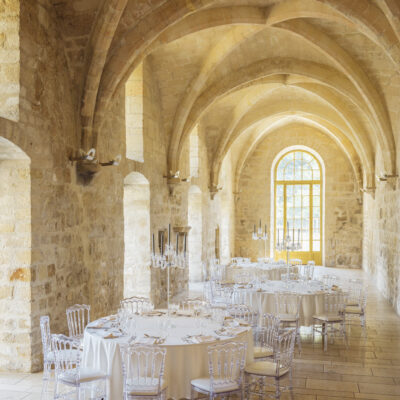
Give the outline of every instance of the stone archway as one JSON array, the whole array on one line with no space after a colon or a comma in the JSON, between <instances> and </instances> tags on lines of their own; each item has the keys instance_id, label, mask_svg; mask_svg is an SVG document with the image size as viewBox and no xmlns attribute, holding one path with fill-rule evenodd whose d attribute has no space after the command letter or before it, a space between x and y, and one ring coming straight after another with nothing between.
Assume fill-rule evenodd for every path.
<instances>
[{"instance_id":1,"label":"stone archway","mask_svg":"<svg viewBox=\"0 0 400 400\"><path fill-rule=\"evenodd\" d=\"M30 158L18 147L6 139L0 136L0 268L1 272L0 277L0 370L7 370L30 371L31 367L31 231L31 193L30 170Z\"/></svg>"},{"instance_id":2,"label":"stone archway","mask_svg":"<svg viewBox=\"0 0 400 400\"><path fill-rule=\"evenodd\" d=\"M151 287L150 258L150 189L148 180L141 174L137 172L132 172L124 179L124 242L125 246L124 257L124 297L128 297L136 295L143 296L149 296Z\"/></svg>"},{"instance_id":3,"label":"stone archway","mask_svg":"<svg viewBox=\"0 0 400 400\"><path fill-rule=\"evenodd\" d=\"M189 280L192 282L202 281L202 194L200 189L197 185L192 185L189 190L188 197L188 223L191 228L188 238L189 262Z\"/></svg>"}]
</instances>

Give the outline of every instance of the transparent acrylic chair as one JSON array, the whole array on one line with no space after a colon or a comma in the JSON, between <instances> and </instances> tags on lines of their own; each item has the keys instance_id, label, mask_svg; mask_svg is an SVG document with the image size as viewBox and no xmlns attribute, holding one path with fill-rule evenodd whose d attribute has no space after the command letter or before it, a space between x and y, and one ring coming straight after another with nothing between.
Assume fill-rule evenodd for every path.
<instances>
[{"instance_id":1,"label":"transparent acrylic chair","mask_svg":"<svg viewBox=\"0 0 400 400\"><path fill-rule=\"evenodd\" d=\"M180 303L180 309L184 310L185 311L195 312L199 312L204 308L206 304L204 301L197 299L187 299L181 302Z\"/></svg>"},{"instance_id":2,"label":"transparent acrylic chair","mask_svg":"<svg viewBox=\"0 0 400 400\"><path fill-rule=\"evenodd\" d=\"M347 338L345 326L345 312L344 314L346 298L344 293L340 291L335 291L337 292L325 293L324 298L324 312L313 316L313 344L315 339L315 332L319 332L323 336L324 342L324 351L327 351L327 347L328 337L330 336L332 340L334 335L338 334L343 337L343 338L347 347Z\"/></svg>"},{"instance_id":3,"label":"transparent acrylic chair","mask_svg":"<svg viewBox=\"0 0 400 400\"><path fill-rule=\"evenodd\" d=\"M364 336L366 333L366 316L367 294L367 286L362 283L353 280L348 288L346 302L344 311L346 319L346 324L349 325L356 319L360 321Z\"/></svg>"},{"instance_id":4,"label":"transparent acrylic chair","mask_svg":"<svg viewBox=\"0 0 400 400\"><path fill-rule=\"evenodd\" d=\"M166 399L167 383L163 380L166 349L161 347L135 344L128 346L120 346L120 350L122 359L123 375L123 400L140 399Z\"/></svg>"},{"instance_id":5,"label":"transparent acrylic chair","mask_svg":"<svg viewBox=\"0 0 400 400\"><path fill-rule=\"evenodd\" d=\"M279 318L271 314L266 313L262 317L260 321L260 326L258 326L253 329L254 347L254 357L257 361L270 358L274 356L274 347L276 338L279 334L280 322Z\"/></svg>"},{"instance_id":6,"label":"transparent acrylic chair","mask_svg":"<svg viewBox=\"0 0 400 400\"><path fill-rule=\"evenodd\" d=\"M41 334L43 353L43 360L44 366L43 375L42 394L42 398L44 398L48 385L49 381L51 378L51 373L52 369L55 364L54 352L52 350L51 340L50 325L50 321L49 316L41 316L40 319L40 324Z\"/></svg>"},{"instance_id":7,"label":"transparent acrylic chair","mask_svg":"<svg viewBox=\"0 0 400 400\"><path fill-rule=\"evenodd\" d=\"M144 312L150 311L153 307L153 305L150 300L149 298L133 296L134 297L126 298L122 300L121 299L120 306L121 308L126 310L127 311L131 314L141 314Z\"/></svg>"},{"instance_id":8,"label":"transparent acrylic chair","mask_svg":"<svg viewBox=\"0 0 400 400\"><path fill-rule=\"evenodd\" d=\"M236 319L240 320L253 327L256 327L258 323L258 313L250 310L248 306L243 304L234 304L229 306L227 310L230 315L231 316Z\"/></svg>"},{"instance_id":9,"label":"transparent acrylic chair","mask_svg":"<svg viewBox=\"0 0 400 400\"><path fill-rule=\"evenodd\" d=\"M195 399L196 393L207 394L211 400L218 396L224 397L233 394L238 394L243 400L243 374L245 362L247 345L246 343L229 342L222 344L212 345L208 347L209 368L209 377L195 379L191 381L191 399Z\"/></svg>"},{"instance_id":10,"label":"transparent acrylic chair","mask_svg":"<svg viewBox=\"0 0 400 400\"><path fill-rule=\"evenodd\" d=\"M274 347L275 351L273 360L262 361L258 361L248 364L245 368L245 398L249 400L251 395L256 395L263 399L269 396L280 400L281 392L289 390L293 399L292 387L293 389L292 378L292 363L294 351L294 346L296 335L295 329L290 329L276 336ZM267 392L264 390L269 386L275 386L275 393ZM284 377L289 377L289 384L284 386L281 382ZM275 383L268 383L267 379L273 379Z\"/></svg>"},{"instance_id":11,"label":"transparent acrylic chair","mask_svg":"<svg viewBox=\"0 0 400 400\"><path fill-rule=\"evenodd\" d=\"M312 280L314 276L314 265L312 264L310 264L310 260L308 264L300 266L299 269L300 280L301 279L306 281L311 280Z\"/></svg>"},{"instance_id":12,"label":"transparent acrylic chair","mask_svg":"<svg viewBox=\"0 0 400 400\"><path fill-rule=\"evenodd\" d=\"M294 327L296 330L296 338L300 353L301 351L300 320L300 309L302 298L302 296L297 294L291 293L280 292L275 294L275 315L279 318L282 328Z\"/></svg>"},{"instance_id":13,"label":"transparent acrylic chair","mask_svg":"<svg viewBox=\"0 0 400 400\"><path fill-rule=\"evenodd\" d=\"M85 399L86 392L90 392L90 399L107 400L106 389L106 383L108 378L107 374L100 370L93 368L82 368L80 364L81 351L79 350L80 346L79 340L63 335L56 335L52 334L52 346L55 357L55 384L54 399L76 399L78 400Z\"/></svg>"},{"instance_id":14,"label":"transparent acrylic chair","mask_svg":"<svg viewBox=\"0 0 400 400\"><path fill-rule=\"evenodd\" d=\"M81 304L76 304L66 309L67 320L69 332L69 336L75 339L78 339L82 341L84 334L85 327L90 323L90 305Z\"/></svg>"}]
</instances>

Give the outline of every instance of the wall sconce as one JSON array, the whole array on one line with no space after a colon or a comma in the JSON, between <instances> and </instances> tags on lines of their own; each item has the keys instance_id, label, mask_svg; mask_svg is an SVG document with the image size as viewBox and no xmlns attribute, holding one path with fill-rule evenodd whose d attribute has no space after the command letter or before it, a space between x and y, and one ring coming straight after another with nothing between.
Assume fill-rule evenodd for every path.
<instances>
[{"instance_id":1,"label":"wall sconce","mask_svg":"<svg viewBox=\"0 0 400 400\"><path fill-rule=\"evenodd\" d=\"M70 161L76 162L76 168L78 177L80 177L83 184L89 184L94 177L100 170L101 166L118 166L122 158L121 155L117 155L113 160L106 162L99 162L96 157L96 150L93 148L86 152L80 148L78 157L69 157Z\"/></svg>"}]
</instances>

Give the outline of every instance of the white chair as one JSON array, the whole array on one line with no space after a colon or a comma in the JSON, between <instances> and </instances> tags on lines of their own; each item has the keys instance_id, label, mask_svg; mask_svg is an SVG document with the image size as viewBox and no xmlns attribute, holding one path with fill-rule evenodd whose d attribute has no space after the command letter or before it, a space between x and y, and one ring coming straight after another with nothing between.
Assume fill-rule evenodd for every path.
<instances>
[{"instance_id":1,"label":"white chair","mask_svg":"<svg viewBox=\"0 0 400 400\"><path fill-rule=\"evenodd\" d=\"M254 330L253 339L254 337L254 358L257 360L262 360L267 359L274 356L274 347L276 338L279 334L280 320L275 315L265 313L262 317L260 321L260 326L257 326Z\"/></svg>"},{"instance_id":2,"label":"white chair","mask_svg":"<svg viewBox=\"0 0 400 400\"><path fill-rule=\"evenodd\" d=\"M275 393L273 397L280 400L281 392L289 390L293 399L292 387L292 363L294 351L294 346L296 335L295 329L290 329L276 337L274 346L275 352L273 360L262 361L258 361L248 364L245 368L245 398L249 400L251 395L256 395L263 399L269 395L265 390L266 387L272 385L267 383L267 379L274 378ZM280 380L287 376L289 377L289 385L283 385Z\"/></svg>"},{"instance_id":3,"label":"white chair","mask_svg":"<svg viewBox=\"0 0 400 400\"><path fill-rule=\"evenodd\" d=\"M90 323L90 305L83 305L76 304L66 309L67 320L69 332L69 336L75 339L83 340L85 327Z\"/></svg>"},{"instance_id":4,"label":"white chair","mask_svg":"<svg viewBox=\"0 0 400 400\"><path fill-rule=\"evenodd\" d=\"M314 265L310 264L310 262L306 265L299 266L299 272L300 278L306 281L311 280L313 279L314 275Z\"/></svg>"},{"instance_id":5,"label":"white chair","mask_svg":"<svg viewBox=\"0 0 400 400\"><path fill-rule=\"evenodd\" d=\"M301 343L300 328L299 319L302 296L292 293L287 293L281 292L275 294L275 315L279 318L282 328L294 327L296 331L296 338L300 353L301 351Z\"/></svg>"},{"instance_id":6,"label":"white chair","mask_svg":"<svg viewBox=\"0 0 400 400\"><path fill-rule=\"evenodd\" d=\"M329 275L327 274L322 276L322 281L324 284L326 286L330 288L333 286L338 284L339 280L339 278L338 277L334 275Z\"/></svg>"},{"instance_id":7,"label":"white chair","mask_svg":"<svg viewBox=\"0 0 400 400\"><path fill-rule=\"evenodd\" d=\"M166 399L167 384L164 379L164 367L165 363L166 349L156 346L151 346L137 344L128 346L120 346L120 350L122 359L123 373L123 400L140 399Z\"/></svg>"},{"instance_id":8,"label":"white chair","mask_svg":"<svg viewBox=\"0 0 400 400\"><path fill-rule=\"evenodd\" d=\"M226 305L232 303L232 295L233 289L230 287L226 287L219 285L215 280L209 280L204 286L205 294L204 296L208 302L212 305Z\"/></svg>"},{"instance_id":9,"label":"white chair","mask_svg":"<svg viewBox=\"0 0 400 400\"><path fill-rule=\"evenodd\" d=\"M41 316L40 319L40 324L42 344L43 356L43 363L44 367L43 372L42 397L43 399L47 390L48 383L51 378L51 372L52 368L55 364L54 352L52 350L51 344L50 321L49 316Z\"/></svg>"},{"instance_id":10,"label":"white chair","mask_svg":"<svg viewBox=\"0 0 400 400\"><path fill-rule=\"evenodd\" d=\"M187 299L181 302L180 303L180 309L185 311L196 312L200 312L206 305L207 304L203 301L198 299Z\"/></svg>"},{"instance_id":11,"label":"white chair","mask_svg":"<svg viewBox=\"0 0 400 400\"><path fill-rule=\"evenodd\" d=\"M80 357L81 353L79 349L80 345L79 341L73 338L68 337L64 335L56 335L52 334L52 346L55 357L55 383L54 400L71 398L78 399L85 399L85 391L90 391L90 398L107 400L106 393L106 382L108 378L107 374L100 370L93 368L82 368L80 365Z\"/></svg>"},{"instance_id":12,"label":"white chair","mask_svg":"<svg viewBox=\"0 0 400 400\"><path fill-rule=\"evenodd\" d=\"M329 335L333 341L334 334L338 333L343 337L347 347L347 339L345 325L345 316L344 312L345 306L345 297L344 293L340 291L335 291L337 292L325 293L324 298L324 313L313 316L313 344L315 339L315 332L319 332L323 336L324 344L324 351L327 351L327 344Z\"/></svg>"},{"instance_id":13,"label":"white chair","mask_svg":"<svg viewBox=\"0 0 400 400\"><path fill-rule=\"evenodd\" d=\"M244 369L247 345L246 343L228 342L228 343L213 345L208 347L209 369L209 377L195 379L191 381L191 399L195 399L196 393L207 394L210 400L218 396L224 397L233 394L239 394L243 400L243 373Z\"/></svg>"},{"instance_id":14,"label":"white chair","mask_svg":"<svg viewBox=\"0 0 400 400\"><path fill-rule=\"evenodd\" d=\"M150 299L142 297L134 296L133 297L127 298L124 299L120 301L120 307L125 310L129 313L138 315L149 311L153 308L153 304L151 303Z\"/></svg>"},{"instance_id":15,"label":"white chair","mask_svg":"<svg viewBox=\"0 0 400 400\"><path fill-rule=\"evenodd\" d=\"M352 321L356 318L360 320L364 335L366 332L366 315L367 293L367 288L362 285L357 286L355 281L354 286L349 290L347 299L344 310L345 315L346 319L346 323Z\"/></svg>"},{"instance_id":16,"label":"white chair","mask_svg":"<svg viewBox=\"0 0 400 400\"><path fill-rule=\"evenodd\" d=\"M241 320L247 324L253 327L256 327L258 322L258 313L251 311L247 305L241 304L235 304L228 306L227 312L228 310L229 315L236 319Z\"/></svg>"}]
</instances>

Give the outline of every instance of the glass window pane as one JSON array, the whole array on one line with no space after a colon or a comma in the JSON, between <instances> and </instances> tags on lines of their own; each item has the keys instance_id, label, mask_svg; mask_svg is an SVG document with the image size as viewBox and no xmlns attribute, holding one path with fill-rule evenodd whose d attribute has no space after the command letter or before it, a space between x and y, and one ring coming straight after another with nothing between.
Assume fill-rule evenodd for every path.
<instances>
[{"instance_id":1,"label":"glass window pane","mask_svg":"<svg viewBox=\"0 0 400 400\"><path fill-rule=\"evenodd\" d=\"M320 241L313 241L313 251L320 251Z\"/></svg>"}]
</instances>

